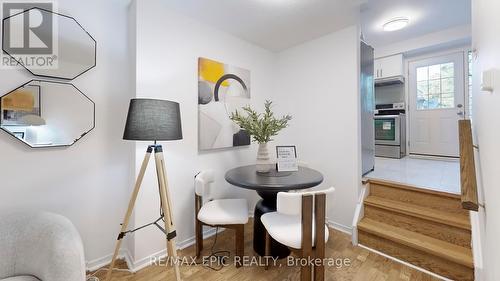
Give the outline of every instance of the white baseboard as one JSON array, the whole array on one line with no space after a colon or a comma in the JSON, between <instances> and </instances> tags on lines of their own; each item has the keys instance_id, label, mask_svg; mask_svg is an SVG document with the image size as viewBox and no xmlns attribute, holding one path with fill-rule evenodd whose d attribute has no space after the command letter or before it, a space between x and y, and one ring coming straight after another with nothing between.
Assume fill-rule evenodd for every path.
<instances>
[{"instance_id":1,"label":"white baseboard","mask_svg":"<svg viewBox=\"0 0 500 281\"><path fill-rule=\"evenodd\" d=\"M358 244L358 246L372 252L382 256L389 259L407 266L419 271L423 272L441 280L446 281L454 281L452 280L434 273L422 268L418 267L414 265L401 260L383 253L361 244Z\"/></svg>"},{"instance_id":2,"label":"white baseboard","mask_svg":"<svg viewBox=\"0 0 500 281\"><path fill-rule=\"evenodd\" d=\"M89 271L94 271L110 264L113 256L113 254L110 254L103 257L89 261L86 262L86 270ZM118 257L120 259L124 259L126 262L128 267L131 268L133 264L132 259L133 261L131 254L129 250L125 248L121 248L119 252Z\"/></svg>"},{"instance_id":3,"label":"white baseboard","mask_svg":"<svg viewBox=\"0 0 500 281\"><path fill-rule=\"evenodd\" d=\"M140 270L149 266L152 259L159 259L167 256L167 250L165 249L162 250L157 252L147 257L146 257L134 262L133 264L130 268L132 272L136 272Z\"/></svg>"},{"instance_id":4,"label":"white baseboard","mask_svg":"<svg viewBox=\"0 0 500 281\"><path fill-rule=\"evenodd\" d=\"M458 158L451 157L439 156L425 155L413 154L409 154L408 156L409 158L418 159L431 160L435 160L449 162L458 162L461 160Z\"/></svg>"},{"instance_id":5,"label":"white baseboard","mask_svg":"<svg viewBox=\"0 0 500 281\"><path fill-rule=\"evenodd\" d=\"M340 231L349 235L352 235L353 231L352 227L347 226L333 221L327 220L327 222L328 226L336 230Z\"/></svg>"},{"instance_id":6,"label":"white baseboard","mask_svg":"<svg viewBox=\"0 0 500 281\"><path fill-rule=\"evenodd\" d=\"M155 258L160 259L158 258L163 258L167 256L167 251L168 250L164 249L151 255L134 262L130 268L132 272L136 272L150 265L151 260ZM180 250L184 249L195 244L195 235L185 240L177 242L177 249ZM215 234L217 228L211 228L203 232L204 239L211 237ZM219 228L219 234L225 230L223 228Z\"/></svg>"},{"instance_id":7,"label":"white baseboard","mask_svg":"<svg viewBox=\"0 0 500 281\"><path fill-rule=\"evenodd\" d=\"M129 250L125 248L121 248L119 252L118 258L126 261L128 267L131 272L136 272L150 265L150 261L155 258L162 258L167 256L167 251L164 249L144 258L134 262ZM98 269L106 266L110 264L112 259L113 254L110 254L105 256L91 261L87 261L86 264L87 271L94 271ZM186 248L195 244L195 236L176 243L178 249L181 250ZM211 228L203 232L204 239L208 238L215 235L216 228ZM225 230L223 228L219 228L219 233Z\"/></svg>"}]
</instances>

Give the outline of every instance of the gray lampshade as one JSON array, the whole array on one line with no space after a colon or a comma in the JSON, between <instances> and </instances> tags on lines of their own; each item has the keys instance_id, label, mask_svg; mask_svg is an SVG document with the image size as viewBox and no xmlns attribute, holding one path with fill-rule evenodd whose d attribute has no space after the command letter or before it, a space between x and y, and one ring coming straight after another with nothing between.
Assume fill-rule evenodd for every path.
<instances>
[{"instance_id":1,"label":"gray lampshade","mask_svg":"<svg viewBox=\"0 0 500 281\"><path fill-rule=\"evenodd\" d=\"M165 100L145 99L131 99L123 139L128 140L151 141L159 141L178 140L182 139L182 133L180 111L179 104L175 102Z\"/></svg>"}]
</instances>

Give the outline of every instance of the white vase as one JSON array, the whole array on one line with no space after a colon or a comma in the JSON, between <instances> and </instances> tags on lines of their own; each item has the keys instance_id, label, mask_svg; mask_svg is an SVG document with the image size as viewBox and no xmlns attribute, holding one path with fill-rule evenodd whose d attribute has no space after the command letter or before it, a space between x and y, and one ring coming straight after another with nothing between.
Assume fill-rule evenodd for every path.
<instances>
[{"instance_id":1,"label":"white vase","mask_svg":"<svg viewBox=\"0 0 500 281\"><path fill-rule=\"evenodd\" d=\"M257 157L256 168L258 173L269 173L272 167L272 164L270 160L269 153L267 145L267 143L259 143L259 147Z\"/></svg>"}]
</instances>

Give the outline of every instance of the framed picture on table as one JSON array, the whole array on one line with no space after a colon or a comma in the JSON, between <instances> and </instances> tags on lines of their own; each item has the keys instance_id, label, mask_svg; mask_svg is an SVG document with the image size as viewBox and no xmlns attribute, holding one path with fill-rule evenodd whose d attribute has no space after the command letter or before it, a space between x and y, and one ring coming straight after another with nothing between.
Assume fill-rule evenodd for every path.
<instances>
[{"instance_id":1,"label":"framed picture on table","mask_svg":"<svg viewBox=\"0 0 500 281\"><path fill-rule=\"evenodd\" d=\"M298 171L298 164L296 146L276 146L277 158L277 171L280 172Z\"/></svg>"}]
</instances>

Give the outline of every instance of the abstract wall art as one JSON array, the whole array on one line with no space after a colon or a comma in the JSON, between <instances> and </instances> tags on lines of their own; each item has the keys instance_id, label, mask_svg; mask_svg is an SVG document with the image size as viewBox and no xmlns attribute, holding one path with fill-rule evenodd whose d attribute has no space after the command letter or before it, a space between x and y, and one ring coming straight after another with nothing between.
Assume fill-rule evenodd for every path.
<instances>
[{"instance_id":1,"label":"abstract wall art","mask_svg":"<svg viewBox=\"0 0 500 281\"><path fill-rule=\"evenodd\" d=\"M198 103L199 121L198 126L199 138L199 150L208 150L226 148L250 145L250 135L229 119L230 114L236 110L250 104L250 71L242 68L232 66L219 62L205 58L199 58L198 63Z\"/></svg>"}]
</instances>

